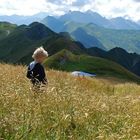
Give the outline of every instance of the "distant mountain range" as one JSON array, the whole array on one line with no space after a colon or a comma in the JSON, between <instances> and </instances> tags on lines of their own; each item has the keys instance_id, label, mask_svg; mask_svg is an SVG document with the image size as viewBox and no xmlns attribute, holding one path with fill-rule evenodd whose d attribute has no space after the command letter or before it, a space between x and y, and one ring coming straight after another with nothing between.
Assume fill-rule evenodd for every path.
<instances>
[{"instance_id":1,"label":"distant mountain range","mask_svg":"<svg viewBox=\"0 0 140 140\"><path fill-rule=\"evenodd\" d=\"M58 34L54 32L44 25L40 23L36 22L29 25L25 25L17 26L13 24L2 22L0 25L0 36L1 40L0 41L0 62L15 63L13 64L21 63L28 64L32 59L31 57L34 50L39 46L43 45L46 50L48 51L50 58L47 59L45 63L48 67L56 69L69 71L78 70L82 70L88 72L94 72L100 76L109 76L136 81L140 79L134 74L140 75L139 69L140 67L140 55L135 53L131 54L120 48L116 48L109 51L108 52L101 49L95 47L91 48L86 48L79 42L75 41L70 37L68 33L63 32ZM10 31L6 34L2 33L4 29L5 32ZM131 72L136 73L132 74Z\"/></svg>"},{"instance_id":2,"label":"distant mountain range","mask_svg":"<svg viewBox=\"0 0 140 140\"><path fill-rule=\"evenodd\" d=\"M139 22L136 23L130 20L127 20L121 17L111 19L107 19L103 17L97 13L90 11L84 13L77 11L73 11L59 17L46 16L48 13L41 13L31 16L19 16L15 15L11 16L0 16L0 20L5 21L9 21L12 23L4 22L0 22L0 61L11 63L22 63L27 64L32 60L31 56L33 51L39 46L43 45L49 53L50 57L45 63L48 67L63 70L69 71L78 70L82 70L88 72L94 72L98 75L105 76L112 76L121 78L134 80L139 79L136 75L140 76L140 55L131 52L135 52L140 53L140 27ZM40 23L32 21L38 21L42 23Z\"/></svg>"},{"instance_id":3,"label":"distant mountain range","mask_svg":"<svg viewBox=\"0 0 140 140\"><path fill-rule=\"evenodd\" d=\"M89 24L87 23L93 23L99 26L112 29L127 29L140 30L140 26L136 23L130 20L126 20L125 18L119 17L111 19L106 19L108 18L103 17L99 14L95 12L89 11L88 11L84 13L83 13L79 11L74 11L70 12L64 15L59 18L60 21L71 21L76 22Z\"/></svg>"},{"instance_id":4,"label":"distant mountain range","mask_svg":"<svg viewBox=\"0 0 140 140\"><path fill-rule=\"evenodd\" d=\"M51 16L48 16L46 17L40 22L47 26L51 29L58 33L61 32L64 27L65 22L60 20L56 18Z\"/></svg>"},{"instance_id":5,"label":"distant mountain range","mask_svg":"<svg viewBox=\"0 0 140 140\"><path fill-rule=\"evenodd\" d=\"M117 17L117 18L110 19L111 24L110 28L115 29L128 29L126 30L130 29L135 30L140 30L140 25L135 22L131 21L132 20L127 20L121 17ZM109 28L108 26L107 28Z\"/></svg>"},{"instance_id":6,"label":"distant mountain range","mask_svg":"<svg viewBox=\"0 0 140 140\"><path fill-rule=\"evenodd\" d=\"M9 21L13 23L15 23L19 25L23 24L27 24L27 25L33 22L34 21L38 21L42 23L48 27L52 30L57 33L64 32L68 32L71 37L75 40L80 42L87 48L93 47L97 47L105 50L109 50L115 47L119 47L124 49L128 51L129 52L135 52L140 53L140 25L130 20L127 20L121 17L111 19L107 19L99 14L95 12L89 11L83 13L78 11L73 11L65 14L59 17L45 16L48 14L46 13L41 13L31 16L19 16L15 15L11 16L4 16L0 17L0 20L4 20Z\"/></svg>"},{"instance_id":7,"label":"distant mountain range","mask_svg":"<svg viewBox=\"0 0 140 140\"><path fill-rule=\"evenodd\" d=\"M119 17L110 19L108 19L100 15L99 13L88 10L89 11L84 12L76 11L71 11L57 18L60 21L58 22L62 22L70 21L82 23L88 24L89 23L93 23L99 26L112 29L127 29L140 30L140 26L139 22L135 22L131 20L128 20L123 17ZM28 25L33 22L38 21L38 22L41 21L47 22L46 20L44 21L44 17L45 19L48 15L48 13L42 12L39 13L31 16L24 16L14 15L8 16L6 15L0 16L0 21L5 21L19 25L24 24ZM48 22L49 22L48 25L50 22L49 20ZM48 19L50 20L52 19ZM60 24L62 23L58 23Z\"/></svg>"},{"instance_id":8,"label":"distant mountain range","mask_svg":"<svg viewBox=\"0 0 140 140\"><path fill-rule=\"evenodd\" d=\"M8 22L19 25L26 24L27 25L31 24L31 23L36 21L40 21L48 15L48 14L44 12L41 12L32 16L26 16L14 15L8 16L6 15L0 16L0 21L3 22Z\"/></svg>"},{"instance_id":9,"label":"distant mountain range","mask_svg":"<svg viewBox=\"0 0 140 140\"><path fill-rule=\"evenodd\" d=\"M33 23L27 26L28 25L14 26L13 28L13 24L7 23L2 22L1 24L0 22L0 39L1 37L0 44L0 60L5 62L12 63L20 63L22 62L27 64L28 63L32 60L31 56L34 50L39 46L43 45L48 51L50 56L61 50L65 48L76 54L86 53L85 50L86 50L81 43L76 42L72 40L67 37L64 37L64 33L58 34L54 32L44 25L40 23L36 22ZM6 34L8 29L9 31L10 27L12 30L9 32L10 33L6 35L2 32L4 29ZM4 25L5 23L5 27Z\"/></svg>"},{"instance_id":10,"label":"distant mountain range","mask_svg":"<svg viewBox=\"0 0 140 140\"><path fill-rule=\"evenodd\" d=\"M56 32L68 32L74 40L79 41L86 47L88 48L93 47L98 47L105 50L109 50L115 47L119 47L124 49L128 51L129 52L135 52L140 53L140 30L124 30L111 29L105 28L93 23L80 23L80 19L79 21L76 17L75 21L70 21L70 17L68 21L64 21L64 17L60 17L60 19L54 18L56 17L49 17L51 16L47 17L41 22L51 29ZM68 15L63 16L66 18L68 16ZM77 23L76 21L77 19Z\"/></svg>"}]
</instances>

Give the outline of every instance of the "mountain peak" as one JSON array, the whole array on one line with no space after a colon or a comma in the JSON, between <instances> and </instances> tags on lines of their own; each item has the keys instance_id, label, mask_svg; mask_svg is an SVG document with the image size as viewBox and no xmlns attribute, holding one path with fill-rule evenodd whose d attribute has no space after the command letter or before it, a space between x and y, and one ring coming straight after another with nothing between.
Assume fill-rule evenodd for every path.
<instances>
[{"instance_id":1,"label":"mountain peak","mask_svg":"<svg viewBox=\"0 0 140 140\"><path fill-rule=\"evenodd\" d=\"M18 25L14 24L13 24L9 22L4 21L0 21L0 27L3 26L3 27L8 26L12 26L16 27Z\"/></svg>"},{"instance_id":2,"label":"mountain peak","mask_svg":"<svg viewBox=\"0 0 140 140\"><path fill-rule=\"evenodd\" d=\"M113 23L111 24L117 28L115 29L131 29L140 30L140 26L136 23L133 21L129 19L126 19L122 17L115 17L117 18L112 18L110 21Z\"/></svg>"},{"instance_id":3,"label":"mountain peak","mask_svg":"<svg viewBox=\"0 0 140 140\"><path fill-rule=\"evenodd\" d=\"M89 10L84 13L88 14L93 15L95 16L99 16L102 17L100 14L91 10Z\"/></svg>"},{"instance_id":4,"label":"mountain peak","mask_svg":"<svg viewBox=\"0 0 140 140\"><path fill-rule=\"evenodd\" d=\"M38 26L46 26L41 23L37 22L36 22L34 22L30 24L29 27Z\"/></svg>"},{"instance_id":5,"label":"mountain peak","mask_svg":"<svg viewBox=\"0 0 140 140\"><path fill-rule=\"evenodd\" d=\"M108 52L113 52L121 54L123 53L127 53L128 52L124 49L119 47L116 47L112 49Z\"/></svg>"},{"instance_id":6,"label":"mountain peak","mask_svg":"<svg viewBox=\"0 0 140 140\"><path fill-rule=\"evenodd\" d=\"M43 24L38 22L35 22L31 24L28 26L27 34L30 39L35 40L39 40L44 38L51 34L55 34L55 33Z\"/></svg>"},{"instance_id":7,"label":"mountain peak","mask_svg":"<svg viewBox=\"0 0 140 140\"><path fill-rule=\"evenodd\" d=\"M50 32L54 32L53 31L43 24L39 22L35 22L31 23L28 27L34 29L32 28L36 29L45 30Z\"/></svg>"},{"instance_id":8,"label":"mountain peak","mask_svg":"<svg viewBox=\"0 0 140 140\"><path fill-rule=\"evenodd\" d=\"M72 14L79 13L80 14L84 12L79 11L69 11L68 14Z\"/></svg>"},{"instance_id":9,"label":"mountain peak","mask_svg":"<svg viewBox=\"0 0 140 140\"><path fill-rule=\"evenodd\" d=\"M86 13L93 13L93 11L91 10L87 10Z\"/></svg>"}]
</instances>

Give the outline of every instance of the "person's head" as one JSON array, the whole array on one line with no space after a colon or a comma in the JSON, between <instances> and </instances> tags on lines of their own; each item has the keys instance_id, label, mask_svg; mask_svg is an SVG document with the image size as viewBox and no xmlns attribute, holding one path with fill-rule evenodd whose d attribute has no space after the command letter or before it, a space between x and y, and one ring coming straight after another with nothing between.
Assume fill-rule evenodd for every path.
<instances>
[{"instance_id":1,"label":"person's head","mask_svg":"<svg viewBox=\"0 0 140 140\"><path fill-rule=\"evenodd\" d=\"M34 51L34 52L32 56L33 59L39 63L42 63L48 56L48 52L45 50L44 49L42 46L38 48Z\"/></svg>"}]
</instances>

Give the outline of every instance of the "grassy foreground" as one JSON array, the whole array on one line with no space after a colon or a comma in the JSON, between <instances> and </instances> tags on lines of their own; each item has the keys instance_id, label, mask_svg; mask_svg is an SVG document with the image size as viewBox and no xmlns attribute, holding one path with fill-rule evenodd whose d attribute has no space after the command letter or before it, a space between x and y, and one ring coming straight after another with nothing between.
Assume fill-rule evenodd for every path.
<instances>
[{"instance_id":1,"label":"grassy foreground","mask_svg":"<svg viewBox=\"0 0 140 140\"><path fill-rule=\"evenodd\" d=\"M26 79L25 75L26 71L26 67L22 66L15 66L4 64L0 64L0 140L15 140L61 140L122 140L136 140L140 139L140 86L132 83L120 83L111 84L111 82L100 79L82 78L78 78L70 76L70 74L56 71L49 71L47 72L49 83L48 87L44 93L34 94L30 89L30 82Z\"/></svg>"}]
</instances>

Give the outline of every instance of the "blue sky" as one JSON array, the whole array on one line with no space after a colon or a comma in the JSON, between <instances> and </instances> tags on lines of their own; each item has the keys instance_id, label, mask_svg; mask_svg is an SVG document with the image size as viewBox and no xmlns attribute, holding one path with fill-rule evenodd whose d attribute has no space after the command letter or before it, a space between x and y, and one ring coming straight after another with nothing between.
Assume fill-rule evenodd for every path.
<instances>
[{"instance_id":1,"label":"blue sky","mask_svg":"<svg viewBox=\"0 0 140 140\"><path fill-rule=\"evenodd\" d=\"M140 20L140 0L0 0L0 15L10 15L14 14L23 15L31 15L35 14L39 12L45 12L49 14L47 15L61 15L69 11L69 10L74 11L84 11L82 12L89 10L95 11L108 18L116 17L120 16L124 16L129 19L130 18L136 21L139 20Z\"/></svg>"}]
</instances>

